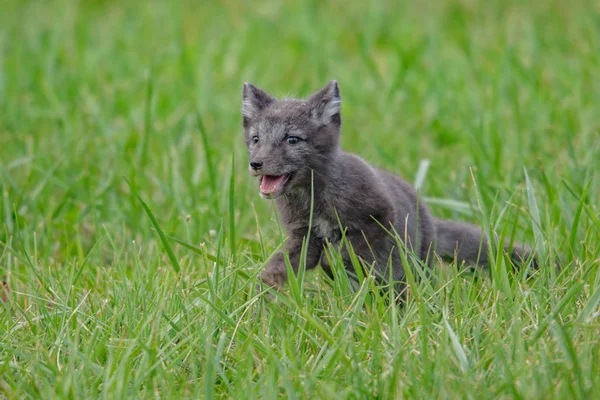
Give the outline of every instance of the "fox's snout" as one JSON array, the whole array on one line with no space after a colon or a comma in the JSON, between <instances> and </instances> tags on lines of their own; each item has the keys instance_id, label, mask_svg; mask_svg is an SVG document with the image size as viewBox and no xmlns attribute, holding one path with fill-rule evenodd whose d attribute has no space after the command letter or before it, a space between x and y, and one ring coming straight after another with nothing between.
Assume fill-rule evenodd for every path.
<instances>
[{"instance_id":1,"label":"fox's snout","mask_svg":"<svg viewBox=\"0 0 600 400\"><path fill-rule=\"evenodd\" d=\"M255 171L261 169L263 165L263 163L264 162L260 161L251 160L249 164L251 169Z\"/></svg>"}]
</instances>

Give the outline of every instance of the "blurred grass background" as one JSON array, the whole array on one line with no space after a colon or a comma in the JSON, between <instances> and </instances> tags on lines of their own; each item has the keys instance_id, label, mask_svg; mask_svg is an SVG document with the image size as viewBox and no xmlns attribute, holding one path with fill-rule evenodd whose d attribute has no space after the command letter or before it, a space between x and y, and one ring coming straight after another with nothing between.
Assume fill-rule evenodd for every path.
<instances>
[{"instance_id":1,"label":"blurred grass background","mask_svg":"<svg viewBox=\"0 0 600 400\"><path fill-rule=\"evenodd\" d=\"M502 1L351 2L281 1L258 2L128 1L3 1L0 7L0 266L12 293L0 309L0 391L6 398L159 397L440 397L585 397L600 389L598 306L600 123L600 2ZM558 278L546 270L536 281L478 278L441 268L439 282L428 288L415 288L412 300L400 312L364 292L345 294L342 284L327 282L319 273L307 274L308 283L281 295L281 302L264 307L252 289L255 276L281 241L270 204L259 199L255 183L247 174L240 118L241 84L248 80L277 96L307 96L333 78L339 80L343 101L343 146L375 164L395 172L413 183L423 160L431 161L421 189L436 215L481 223L508 237L545 247L570 265ZM145 200L171 244L181 270L177 272L133 190ZM492 276L508 277L501 258Z\"/></svg>"}]
</instances>

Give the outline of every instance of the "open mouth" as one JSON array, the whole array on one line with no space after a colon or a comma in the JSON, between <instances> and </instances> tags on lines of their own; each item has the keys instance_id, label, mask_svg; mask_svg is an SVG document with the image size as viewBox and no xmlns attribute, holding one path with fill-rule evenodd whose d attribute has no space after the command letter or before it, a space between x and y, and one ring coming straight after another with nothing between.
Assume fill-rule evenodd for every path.
<instances>
[{"instance_id":1,"label":"open mouth","mask_svg":"<svg viewBox=\"0 0 600 400\"><path fill-rule=\"evenodd\" d=\"M261 177L260 182L260 193L262 197L267 198L276 198L283 194L286 184L290 178L290 174L285 174L277 176L265 175Z\"/></svg>"}]
</instances>

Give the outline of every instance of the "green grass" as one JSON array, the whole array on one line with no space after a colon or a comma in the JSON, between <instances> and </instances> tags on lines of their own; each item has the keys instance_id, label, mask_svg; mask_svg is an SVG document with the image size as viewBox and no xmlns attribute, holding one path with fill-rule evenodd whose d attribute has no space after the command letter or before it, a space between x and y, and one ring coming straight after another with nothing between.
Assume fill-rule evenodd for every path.
<instances>
[{"instance_id":1,"label":"green grass","mask_svg":"<svg viewBox=\"0 0 600 400\"><path fill-rule=\"evenodd\" d=\"M275 1L271 2L47 1L4 0L0 7L0 269L12 293L0 307L0 398L407 398L589 398L600 391L600 208L600 8L597 1L510 1L358 2ZM507 271L505 259L499 254L488 273L474 274L438 264L432 281L412 286L407 303L400 310L373 291L370 278L354 293L344 278L330 282L319 270L301 275L270 303L255 292L256 276L282 241L271 204L258 198L256 184L247 173L240 114L242 82L251 81L277 95L307 95L333 78L339 81L343 99L343 147L416 183L436 215L475 222L507 239L531 243L541 254L560 255L567 267L558 275L546 264L533 280Z\"/></svg>"}]
</instances>

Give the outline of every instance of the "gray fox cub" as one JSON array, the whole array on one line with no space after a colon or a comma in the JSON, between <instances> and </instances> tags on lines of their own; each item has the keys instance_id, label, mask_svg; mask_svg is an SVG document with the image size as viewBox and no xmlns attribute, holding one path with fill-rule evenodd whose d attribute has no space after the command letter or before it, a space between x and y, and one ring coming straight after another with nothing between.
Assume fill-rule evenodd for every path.
<instances>
[{"instance_id":1,"label":"gray fox cub","mask_svg":"<svg viewBox=\"0 0 600 400\"><path fill-rule=\"evenodd\" d=\"M341 123L341 99L338 82L332 81L306 100L296 99L278 100L248 82L243 85L242 108L244 137L248 152L250 173L258 178L260 195L267 199L274 199L282 225L289 236L284 246L294 271L298 272L303 241L308 240L306 254L306 269L311 269L320 264L329 277L334 277L325 252L327 243L339 249L343 236L350 243L365 272L372 273L380 283L387 284L391 277L395 290L401 295L405 288L405 273L397 239L389 232L396 232L406 247L420 259L430 264L433 253L444 259L456 260L483 266L488 264L487 243L481 229L469 224L434 218L411 186L391 173L373 166L355 155L341 150L339 142ZM265 284L278 288L287 281L287 270L283 253L279 252L272 258L260 277ZM530 248L518 244L509 249L508 244L504 247L515 263L520 264L530 259ZM345 267L354 271L346 245L340 249ZM312 202L312 224L309 225Z\"/></svg>"}]
</instances>

